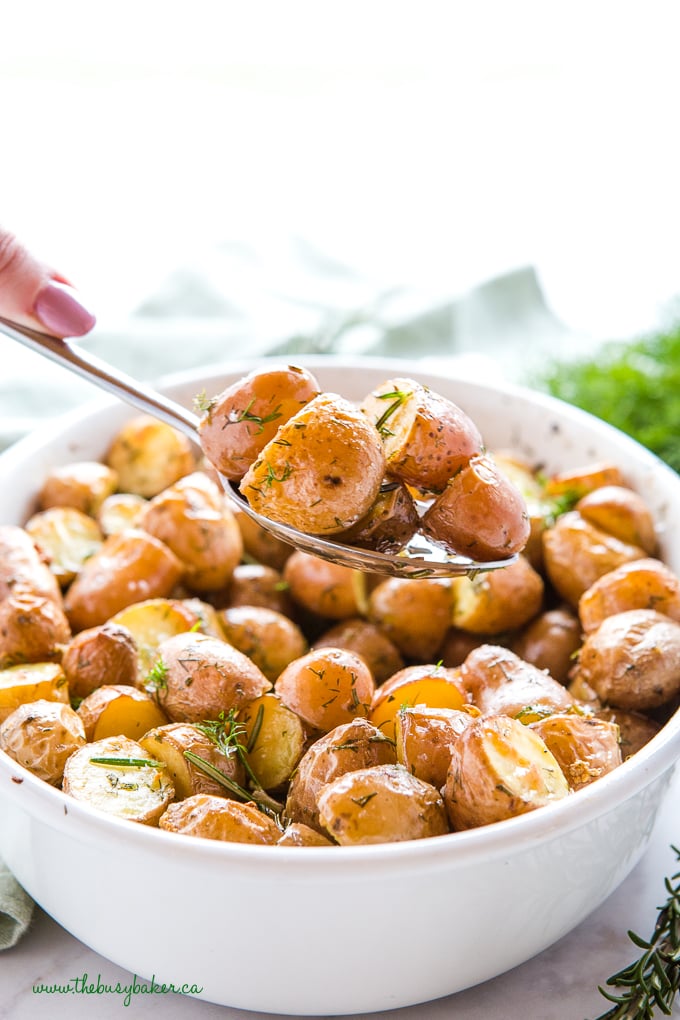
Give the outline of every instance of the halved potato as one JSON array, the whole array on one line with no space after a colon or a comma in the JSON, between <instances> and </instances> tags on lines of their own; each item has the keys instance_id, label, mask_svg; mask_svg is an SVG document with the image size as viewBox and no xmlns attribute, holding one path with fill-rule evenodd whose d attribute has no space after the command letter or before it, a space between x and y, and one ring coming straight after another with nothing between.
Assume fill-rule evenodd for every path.
<instances>
[{"instance_id":1,"label":"halved potato","mask_svg":"<svg viewBox=\"0 0 680 1020\"><path fill-rule=\"evenodd\" d=\"M45 700L69 704L69 692L66 677L60 665L53 662L44 662L24 665L16 665L0 670L0 723L23 703Z\"/></svg>"},{"instance_id":2,"label":"halved potato","mask_svg":"<svg viewBox=\"0 0 680 1020\"><path fill-rule=\"evenodd\" d=\"M18 763L46 782L56 786L61 784L65 765L70 755L84 745L86 741L84 729L80 718L68 704L43 699L21 705L10 714L0 726L0 748Z\"/></svg>"},{"instance_id":3,"label":"halved potato","mask_svg":"<svg viewBox=\"0 0 680 1020\"><path fill-rule=\"evenodd\" d=\"M352 527L343 533L342 540L350 544L384 553L397 552L412 538L419 526L419 517L415 502L405 484L395 480L383 482L374 503L366 515Z\"/></svg>"},{"instance_id":4,"label":"halved potato","mask_svg":"<svg viewBox=\"0 0 680 1020\"><path fill-rule=\"evenodd\" d=\"M620 469L617 465L606 462L597 462L553 474L545 480L544 493L547 497L566 499L574 503L589 493L604 486L625 486L625 480Z\"/></svg>"},{"instance_id":5,"label":"halved potato","mask_svg":"<svg viewBox=\"0 0 680 1020\"><path fill-rule=\"evenodd\" d=\"M185 835L230 842L273 845L279 842L282 832L278 825L251 802L244 803L204 794L195 794L176 804L170 805L160 820L159 827L167 831Z\"/></svg>"},{"instance_id":6,"label":"halved potato","mask_svg":"<svg viewBox=\"0 0 680 1020\"><path fill-rule=\"evenodd\" d=\"M387 636L378 625L358 617L352 617L338 622L319 636L313 643L313 648L332 647L344 648L361 656L367 663L374 677L376 684L380 684L405 666L403 658L397 647Z\"/></svg>"},{"instance_id":7,"label":"halved potato","mask_svg":"<svg viewBox=\"0 0 680 1020\"><path fill-rule=\"evenodd\" d=\"M24 529L15 525L0 525L0 601L17 592L22 593L27 592L36 596L41 595L60 603L61 595L58 583L36 548L35 543Z\"/></svg>"},{"instance_id":8,"label":"halved potato","mask_svg":"<svg viewBox=\"0 0 680 1020\"><path fill-rule=\"evenodd\" d=\"M165 714L149 694L129 685L103 684L82 700L77 710L79 716L83 723L87 740L91 742L114 736L124 736L137 741L152 728L161 726L167 722Z\"/></svg>"},{"instance_id":9,"label":"halved potato","mask_svg":"<svg viewBox=\"0 0 680 1020\"><path fill-rule=\"evenodd\" d=\"M601 486L578 501L575 508L584 518L604 531L629 544L639 546L650 556L655 554L658 544L654 521L650 508L639 494L627 487L615 485Z\"/></svg>"},{"instance_id":10,"label":"halved potato","mask_svg":"<svg viewBox=\"0 0 680 1020\"><path fill-rule=\"evenodd\" d=\"M454 627L476 634L494 635L520 628L537 616L543 606L544 586L543 579L524 556L520 555L516 561L510 563L502 569L481 573L472 578L463 576L453 579L452 588L453 599L451 621Z\"/></svg>"},{"instance_id":11,"label":"halved potato","mask_svg":"<svg viewBox=\"0 0 680 1020\"><path fill-rule=\"evenodd\" d=\"M139 415L128 421L116 434L106 455L106 463L117 473L119 490L148 498L152 497L195 469L196 459L192 446L187 437L166 423L147 415Z\"/></svg>"},{"instance_id":12,"label":"halved potato","mask_svg":"<svg viewBox=\"0 0 680 1020\"><path fill-rule=\"evenodd\" d=\"M140 740L140 744L150 756L164 762L174 786L177 801L198 794L207 794L229 798L231 794L225 786L202 770L185 756L185 751L196 755L212 766L220 770L227 778L242 787L244 783L244 768L235 750L227 757L210 737L195 726L188 723L172 723L161 725L149 730Z\"/></svg>"},{"instance_id":13,"label":"halved potato","mask_svg":"<svg viewBox=\"0 0 680 1020\"><path fill-rule=\"evenodd\" d=\"M549 674L527 662L505 647L489 644L478 647L470 653L461 667L461 684L474 704L485 715L499 715L508 716L528 724L547 715L568 710L575 702L573 697L564 686L552 678Z\"/></svg>"},{"instance_id":14,"label":"halved potato","mask_svg":"<svg viewBox=\"0 0 680 1020\"><path fill-rule=\"evenodd\" d=\"M0 667L29 662L37 662L60 659L63 648L71 638L70 626L60 603L55 600L15 588L14 593L0 602Z\"/></svg>"},{"instance_id":15,"label":"halved potato","mask_svg":"<svg viewBox=\"0 0 680 1020\"><path fill-rule=\"evenodd\" d=\"M159 645L168 638L174 635L200 629L200 618L195 610L184 600L165 598L156 598L133 603L114 615L109 622L113 626L123 627L133 637L137 653L137 670L138 682L143 686L148 673L152 668L158 656Z\"/></svg>"},{"instance_id":16,"label":"halved potato","mask_svg":"<svg viewBox=\"0 0 680 1020\"><path fill-rule=\"evenodd\" d=\"M622 761L618 727L613 723L597 717L569 714L556 714L531 724L531 728L541 737L559 764L571 789L578 790L615 769Z\"/></svg>"},{"instance_id":17,"label":"halved potato","mask_svg":"<svg viewBox=\"0 0 680 1020\"><path fill-rule=\"evenodd\" d=\"M420 706L400 708L396 718L396 738L397 760L413 775L440 790L445 784L451 759L451 748L460 734L480 712L471 705L461 710Z\"/></svg>"},{"instance_id":18,"label":"halved potato","mask_svg":"<svg viewBox=\"0 0 680 1020\"><path fill-rule=\"evenodd\" d=\"M147 504L147 500L143 497L132 493L113 493L102 502L97 514L97 521L102 533L106 537L132 527L137 527L140 516Z\"/></svg>"},{"instance_id":19,"label":"halved potato","mask_svg":"<svg viewBox=\"0 0 680 1020\"><path fill-rule=\"evenodd\" d=\"M96 809L121 818L155 826L174 797L174 788L163 763L148 756L139 743L123 736L113 736L84 746L69 757L64 770L63 792Z\"/></svg>"},{"instance_id":20,"label":"halved potato","mask_svg":"<svg viewBox=\"0 0 680 1020\"><path fill-rule=\"evenodd\" d=\"M26 531L47 558L50 569L62 586L67 586L80 571L84 563L88 559L100 548L102 541L102 534L96 520L76 508L65 506L58 506L39 512L31 517L24 526Z\"/></svg>"},{"instance_id":21,"label":"halved potato","mask_svg":"<svg viewBox=\"0 0 680 1020\"><path fill-rule=\"evenodd\" d=\"M583 629L587 634L596 630L606 617L634 609L652 609L680 622L680 578L667 566L658 559L644 558L625 563L601 576L583 593L578 603L578 613Z\"/></svg>"},{"instance_id":22,"label":"halved potato","mask_svg":"<svg viewBox=\"0 0 680 1020\"><path fill-rule=\"evenodd\" d=\"M390 740L396 740L396 723L400 710L407 707L423 706L461 710L465 708L469 700L461 682L459 670L436 665L410 665L394 675L378 688L373 698L369 717L371 722Z\"/></svg>"},{"instance_id":23,"label":"halved potato","mask_svg":"<svg viewBox=\"0 0 680 1020\"><path fill-rule=\"evenodd\" d=\"M247 760L263 789L272 791L289 780L304 753L307 737L301 719L284 704L275 693L265 693L247 704L239 713L238 722L246 728L241 742L247 747Z\"/></svg>"}]
</instances>

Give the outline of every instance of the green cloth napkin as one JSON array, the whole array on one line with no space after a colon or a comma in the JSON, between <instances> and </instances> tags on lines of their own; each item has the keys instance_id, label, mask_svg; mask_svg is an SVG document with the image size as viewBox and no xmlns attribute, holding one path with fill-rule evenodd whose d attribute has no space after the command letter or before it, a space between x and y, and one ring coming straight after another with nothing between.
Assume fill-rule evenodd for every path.
<instances>
[{"instance_id":1,"label":"green cloth napkin","mask_svg":"<svg viewBox=\"0 0 680 1020\"><path fill-rule=\"evenodd\" d=\"M10 949L20 940L29 927L32 917L34 905L32 900L16 880L2 860L0 858L0 950Z\"/></svg>"}]
</instances>

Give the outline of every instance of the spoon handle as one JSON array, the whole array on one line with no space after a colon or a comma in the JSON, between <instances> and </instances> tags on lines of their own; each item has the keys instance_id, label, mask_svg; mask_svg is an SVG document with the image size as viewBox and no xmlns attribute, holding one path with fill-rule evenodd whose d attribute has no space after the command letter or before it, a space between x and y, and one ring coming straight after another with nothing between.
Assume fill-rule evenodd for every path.
<instances>
[{"instance_id":1,"label":"spoon handle","mask_svg":"<svg viewBox=\"0 0 680 1020\"><path fill-rule=\"evenodd\" d=\"M180 430L196 443L199 418L181 405L161 395L83 350L72 347L67 341L0 317L0 331L28 348L77 374L99 387L107 390L124 401Z\"/></svg>"}]
</instances>

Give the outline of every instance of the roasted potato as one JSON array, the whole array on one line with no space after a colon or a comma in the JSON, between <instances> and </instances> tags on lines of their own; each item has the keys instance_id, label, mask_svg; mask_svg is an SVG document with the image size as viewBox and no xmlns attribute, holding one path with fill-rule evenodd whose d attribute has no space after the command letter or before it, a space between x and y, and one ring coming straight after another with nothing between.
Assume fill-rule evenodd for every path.
<instances>
[{"instance_id":1,"label":"roasted potato","mask_svg":"<svg viewBox=\"0 0 680 1020\"><path fill-rule=\"evenodd\" d=\"M245 553L258 564L280 572L293 550L290 545L280 540L241 509L234 507L232 510L240 530Z\"/></svg>"},{"instance_id":2,"label":"roasted potato","mask_svg":"<svg viewBox=\"0 0 680 1020\"><path fill-rule=\"evenodd\" d=\"M117 473L119 490L148 498L153 497L195 469L196 460L190 441L181 433L169 425L145 414L133 418L124 425L115 436L106 455L106 463Z\"/></svg>"},{"instance_id":3,"label":"roasted potato","mask_svg":"<svg viewBox=\"0 0 680 1020\"><path fill-rule=\"evenodd\" d=\"M131 527L137 527L140 516L148 502L144 497L130 493L113 493L104 500L99 508L97 515L97 521L103 536L107 537Z\"/></svg>"},{"instance_id":4,"label":"roasted potato","mask_svg":"<svg viewBox=\"0 0 680 1020\"><path fill-rule=\"evenodd\" d=\"M451 582L445 579L415 578L407 579L389 577L383 580L371 591L368 602L368 618L384 632L407 660L418 660L428 662L434 658L442 643L451 622Z\"/></svg>"},{"instance_id":5,"label":"roasted potato","mask_svg":"<svg viewBox=\"0 0 680 1020\"><path fill-rule=\"evenodd\" d=\"M64 650L61 665L67 680L71 698L82 699L103 684L119 684L135 685L138 673L138 658L136 645L130 630L120 625L109 622L100 626L82 631L72 639Z\"/></svg>"},{"instance_id":6,"label":"roasted potato","mask_svg":"<svg viewBox=\"0 0 680 1020\"><path fill-rule=\"evenodd\" d=\"M66 587L77 575L85 562L101 547L102 535L96 520L81 511L69 506L58 506L36 513L25 523L25 529L47 560L50 569L62 587Z\"/></svg>"},{"instance_id":7,"label":"roasted potato","mask_svg":"<svg viewBox=\"0 0 680 1020\"><path fill-rule=\"evenodd\" d=\"M353 771L337 778L321 790L318 799L320 824L340 845L360 845L411 840L440 835L449 831L444 803L440 794L434 787L416 778L400 765L380 765Z\"/></svg>"},{"instance_id":8,"label":"roasted potato","mask_svg":"<svg viewBox=\"0 0 680 1020\"><path fill-rule=\"evenodd\" d=\"M580 499L575 508L585 519L607 533L630 545L639 546L651 557L656 553L658 545L654 521L649 507L640 495L627 487L614 485L606 485L598 488Z\"/></svg>"},{"instance_id":9,"label":"roasted potato","mask_svg":"<svg viewBox=\"0 0 680 1020\"><path fill-rule=\"evenodd\" d=\"M589 684L604 703L621 709L644 711L666 704L680 693L680 623L652 610L632 610L607 617L597 629L588 635L579 653L574 675Z\"/></svg>"},{"instance_id":10,"label":"roasted potato","mask_svg":"<svg viewBox=\"0 0 680 1020\"><path fill-rule=\"evenodd\" d=\"M615 724L619 732L619 743L622 757L624 761L645 746L661 729L661 724L640 713L607 707L598 707L594 713L597 718Z\"/></svg>"},{"instance_id":11,"label":"roasted potato","mask_svg":"<svg viewBox=\"0 0 680 1020\"><path fill-rule=\"evenodd\" d=\"M254 563L243 563L236 566L229 584L225 591L217 594L217 598L208 595L218 608L247 605L267 608L289 616L293 616L293 606L288 589L288 584L283 578L281 573L272 567Z\"/></svg>"},{"instance_id":12,"label":"roasted potato","mask_svg":"<svg viewBox=\"0 0 680 1020\"><path fill-rule=\"evenodd\" d=\"M154 699L147 693L129 685L103 684L83 699L78 707L77 712L83 724L87 740L91 742L114 736L124 736L137 741L151 729L167 723L167 718Z\"/></svg>"},{"instance_id":13,"label":"roasted potato","mask_svg":"<svg viewBox=\"0 0 680 1020\"><path fill-rule=\"evenodd\" d=\"M396 646L377 625L359 617L351 617L335 624L316 639L313 644L314 648L330 647L344 648L361 656L369 666L377 685L381 684L405 665L403 658Z\"/></svg>"},{"instance_id":14,"label":"roasted potato","mask_svg":"<svg viewBox=\"0 0 680 1020\"><path fill-rule=\"evenodd\" d=\"M215 397L209 400L207 410L199 425L199 434L202 448L209 461L227 478L239 481L269 442L275 439L278 429L319 393L320 388L312 373L301 367L289 365L256 369L244 378L233 383Z\"/></svg>"},{"instance_id":15,"label":"roasted potato","mask_svg":"<svg viewBox=\"0 0 680 1020\"><path fill-rule=\"evenodd\" d=\"M243 545L239 528L218 487L204 473L195 472L182 478L151 499L141 514L138 526L166 544L184 565L183 583L195 592L218 591L228 584L243 552Z\"/></svg>"},{"instance_id":16,"label":"roasted potato","mask_svg":"<svg viewBox=\"0 0 680 1020\"><path fill-rule=\"evenodd\" d=\"M230 842L273 845L279 841L282 831L273 820L258 809L254 803L242 803L220 797L203 794L195 794L175 804L170 805L159 821L159 827L167 831L185 835Z\"/></svg>"},{"instance_id":17,"label":"roasted potato","mask_svg":"<svg viewBox=\"0 0 680 1020\"><path fill-rule=\"evenodd\" d=\"M110 624L124 628L133 638L137 655L137 683L143 687L148 673L152 668L158 657L158 648L163 641L174 635L202 629L198 612L186 601L178 599L156 598L133 603L111 617Z\"/></svg>"},{"instance_id":18,"label":"roasted potato","mask_svg":"<svg viewBox=\"0 0 680 1020\"><path fill-rule=\"evenodd\" d=\"M36 548L35 543L23 529L14 525L0 525L0 601L15 593L27 593L48 598L60 604L61 595L58 583Z\"/></svg>"},{"instance_id":19,"label":"roasted potato","mask_svg":"<svg viewBox=\"0 0 680 1020\"><path fill-rule=\"evenodd\" d=\"M0 722L4 721L13 711L23 704L40 700L69 703L69 693L66 678L60 665L52 662L43 662L24 665L15 665L0 670Z\"/></svg>"},{"instance_id":20,"label":"roasted potato","mask_svg":"<svg viewBox=\"0 0 680 1020\"><path fill-rule=\"evenodd\" d=\"M297 549L288 559L283 570L283 579L294 602L313 612L329 619L344 619L365 613L367 607L366 586L366 575L357 570L325 560Z\"/></svg>"},{"instance_id":21,"label":"roasted potato","mask_svg":"<svg viewBox=\"0 0 680 1020\"><path fill-rule=\"evenodd\" d=\"M55 786L61 786L65 764L70 755L84 745L86 740L82 722L74 710L66 703L42 700L22 704L8 716L0 726L0 749L39 778Z\"/></svg>"},{"instance_id":22,"label":"roasted potato","mask_svg":"<svg viewBox=\"0 0 680 1020\"><path fill-rule=\"evenodd\" d=\"M150 825L156 825L174 797L174 789L163 763L148 756L139 743L123 736L112 736L96 742L87 744L72 754L67 761L64 770L63 788L64 792L96 809L118 817Z\"/></svg>"},{"instance_id":23,"label":"roasted potato","mask_svg":"<svg viewBox=\"0 0 680 1020\"><path fill-rule=\"evenodd\" d=\"M576 654L582 642L581 626L577 617L569 608L557 608L545 611L530 622L510 643L511 650L522 659L547 672L560 683L567 685Z\"/></svg>"},{"instance_id":24,"label":"roasted potato","mask_svg":"<svg viewBox=\"0 0 680 1020\"><path fill-rule=\"evenodd\" d=\"M43 510L54 507L69 507L74 508L91 517L95 517L103 501L117 490L119 479L116 471L110 467L95 461L80 461L52 468L44 480L38 496L39 508Z\"/></svg>"},{"instance_id":25,"label":"roasted potato","mask_svg":"<svg viewBox=\"0 0 680 1020\"><path fill-rule=\"evenodd\" d=\"M606 617L634 609L653 609L680 622L680 578L658 559L644 558L623 564L600 577L585 591L579 600L578 611L583 630L587 634L597 629Z\"/></svg>"},{"instance_id":26,"label":"roasted potato","mask_svg":"<svg viewBox=\"0 0 680 1020\"><path fill-rule=\"evenodd\" d=\"M187 758L185 752L196 755L209 765L219 770L226 778L242 787L244 783L244 769L238 755L234 752L227 756L207 734L190 723L169 723L152 728L140 738L139 743L150 756L164 762L175 789L175 800L183 800L196 794L206 794L230 798L231 793L225 786Z\"/></svg>"},{"instance_id":27,"label":"roasted potato","mask_svg":"<svg viewBox=\"0 0 680 1020\"><path fill-rule=\"evenodd\" d=\"M286 825L282 834L278 841L277 845L284 846L298 846L302 847L313 846L324 846L326 847L334 845L328 838L312 828L301 823L292 822Z\"/></svg>"},{"instance_id":28,"label":"roasted potato","mask_svg":"<svg viewBox=\"0 0 680 1020\"><path fill-rule=\"evenodd\" d=\"M264 790L274 790L289 781L305 750L307 739L307 734L300 718L284 704L276 694L271 692L264 694L250 702L239 712L238 723L244 727L243 742L247 749L247 762Z\"/></svg>"},{"instance_id":29,"label":"roasted potato","mask_svg":"<svg viewBox=\"0 0 680 1020\"><path fill-rule=\"evenodd\" d=\"M543 551L545 570L550 581L559 595L573 607L577 607L580 597L600 577L624 563L644 558L646 554L642 548L623 542L592 524L574 510L564 514L557 519L553 526L546 529L543 534Z\"/></svg>"},{"instance_id":30,"label":"roasted potato","mask_svg":"<svg viewBox=\"0 0 680 1020\"><path fill-rule=\"evenodd\" d=\"M46 661L60 658L63 647L71 637L70 626L62 607L57 601L17 589L14 594L0 602L0 668L21 663Z\"/></svg>"},{"instance_id":31,"label":"roasted potato","mask_svg":"<svg viewBox=\"0 0 680 1020\"><path fill-rule=\"evenodd\" d=\"M448 631L439 652L441 664L448 668L454 668L462 665L469 653L479 646L490 642L498 644L508 644L510 639L505 635L495 635L473 634L452 626Z\"/></svg>"},{"instance_id":32,"label":"roasted potato","mask_svg":"<svg viewBox=\"0 0 680 1020\"><path fill-rule=\"evenodd\" d=\"M413 775L440 790L445 784L451 759L451 748L460 734L480 712L471 705L461 710L420 706L400 708L396 718L396 740L397 760Z\"/></svg>"},{"instance_id":33,"label":"roasted potato","mask_svg":"<svg viewBox=\"0 0 680 1020\"><path fill-rule=\"evenodd\" d=\"M307 641L301 629L285 615L262 607L240 606L224 609L219 612L219 618L226 640L250 658L262 671L269 680L274 681L289 663L305 654L308 649Z\"/></svg>"},{"instance_id":34,"label":"roasted potato","mask_svg":"<svg viewBox=\"0 0 680 1020\"><path fill-rule=\"evenodd\" d=\"M271 519L307 532L320 535L338 534L350 528L370 510L379 492L385 470L385 456L379 434L362 414L352 404L335 394L322 394L314 399L282 426L241 480L240 489L254 510Z\"/></svg>"},{"instance_id":35,"label":"roasted potato","mask_svg":"<svg viewBox=\"0 0 680 1020\"><path fill-rule=\"evenodd\" d=\"M553 715L530 724L532 729L540 736L557 761L571 789L578 790L618 767L622 761L618 728L614 723L598 718L571 713Z\"/></svg>"},{"instance_id":36,"label":"roasted potato","mask_svg":"<svg viewBox=\"0 0 680 1020\"><path fill-rule=\"evenodd\" d=\"M522 552L535 570L542 572L542 534L548 521L554 512L554 504L545 499L543 485L532 466L511 452L494 450L490 455L499 469L509 480L521 494L525 502L529 523L529 536Z\"/></svg>"},{"instance_id":37,"label":"roasted potato","mask_svg":"<svg viewBox=\"0 0 680 1020\"><path fill-rule=\"evenodd\" d=\"M321 732L326 732L358 716L368 716L375 687L374 679L364 660L353 653L344 649L326 647L313 650L290 663L278 677L275 687L276 693L284 704L309 726Z\"/></svg>"},{"instance_id":38,"label":"roasted potato","mask_svg":"<svg viewBox=\"0 0 680 1020\"><path fill-rule=\"evenodd\" d=\"M541 738L527 726L508 717L500 715L475 719L466 727L452 746L452 758L443 794L451 825L454 830L468 829L497 822L538 808L567 796L570 789L557 761Z\"/></svg>"},{"instance_id":39,"label":"roasted potato","mask_svg":"<svg viewBox=\"0 0 680 1020\"><path fill-rule=\"evenodd\" d=\"M599 462L555 473L544 480L544 496L554 499L558 498L565 499L574 503L588 494L602 487L614 485L620 487L625 486L625 480L620 469L617 465L605 462Z\"/></svg>"},{"instance_id":40,"label":"roasted potato","mask_svg":"<svg viewBox=\"0 0 680 1020\"><path fill-rule=\"evenodd\" d=\"M183 573L182 564L170 549L157 539L140 529L129 529L106 539L98 552L85 563L79 575L67 591L64 602L67 615L74 631L90 628L104 623L125 607L150 598L163 598L168 597Z\"/></svg>"},{"instance_id":41,"label":"roasted potato","mask_svg":"<svg viewBox=\"0 0 680 1020\"><path fill-rule=\"evenodd\" d=\"M471 578L465 576L454 578L452 584L452 610L451 621L454 627L476 634L494 635L518 629L537 616L543 606L544 590L543 579L524 556L519 556L517 560L498 570L482 572Z\"/></svg>"},{"instance_id":42,"label":"roasted potato","mask_svg":"<svg viewBox=\"0 0 680 1020\"><path fill-rule=\"evenodd\" d=\"M405 707L423 706L461 710L465 708L469 699L461 683L459 670L446 668L438 664L421 664L408 666L396 673L376 690L371 705L370 720L390 740L396 740L396 723L399 711Z\"/></svg>"},{"instance_id":43,"label":"roasted potato","mask_svg":"<svg viewBox=\"0 0 680 1020\"><path fill-rule=\"evenodd\" d=\"M365 516L352 527L343 533L342 540L350 544L383 553L396 552L406 545L418 529L420 521L415 502L406 485L396 480L383 482L374 503Z\"/></svg>"},{"instance_id":44,"label":"roasted potato","mask_svg":"<svg viewBox=\"0 0 680 1020\"><path fill-rule=\"evenodd\" d=\"M574 699L564 686L555 680L546 672L521 659L510 650L500 646L489 644L473 650L460 668L461 685L474 705L486 716L502 715L517 719L526 724L533 722L547 714L565 711L574 705Z\"/></svg>"},{"instance_id":45,"label":"roasted potato","mask_svg":"<svg viewBox=\"0 0 680 1020\"><path fill-rule=\"evenodd\" d=\"M362 409L382 438L385 449L389 474L421 490L433 492L441 492L453 476L467 465L471 457L482 451L482 439L476 426L466 413L451 401L410 378L394 378L383 383L363 400Z\"/></svg>"},{"instance_id":46,"label":"roasted potato","mask_svg":"<svg viewBox=\"0 0 680 1020\"><path fill-rule=\"evenodd\" d=\"M196 722L208 719L218 719L221 713L227 713L232 709L237 711L271 688L271 684L255 664L243 654L225 642L207 635L189 632L178 634L163 641L159 646L157 664L147 678L146 688L149 693L155 692L156 701L172 722Z\"/></svg>"}]
</instances>

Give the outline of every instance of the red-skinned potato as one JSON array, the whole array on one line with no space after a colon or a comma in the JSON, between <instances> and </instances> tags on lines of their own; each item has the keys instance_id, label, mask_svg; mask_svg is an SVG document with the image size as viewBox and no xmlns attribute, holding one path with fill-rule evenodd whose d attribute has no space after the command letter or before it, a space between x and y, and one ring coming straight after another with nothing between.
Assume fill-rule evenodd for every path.
<instances>
[{"instance_id":1,"label":"red-skinned potato","mask_svg":"<svg viewBox=\"0 0 680 1020\"><path fill-rule=\"evenodd\" d=\"M618 465L607 462L598 462L552 474L546 481L544 487L545 496L551 498L565 498L575 501L604 486L625 486L625 480Z\"/></svg>"},{"instance_id":2,"label":"red-skinned potato","mask_svg":"<svg viewBox=\"0 0 680 1020\"><path fill-rule=\"evenodd\" d=\"M421 706L400 708L396 718L396 737L397 759L411 774L440 790L445 784L451 760L451 748L461 733L480 712L471 705L462 710Z\"/></svg>"},{"instance_id":3,"label":"red-skinned potato","mask_svg":"<svg viewBox=\"0 0 680 1020\"><path fill-rule=\"evenodd\" d=\"M326 732L358 716L368 716L375 685L371 672L363 659L348 650L327 647L313 650L290 663L277 678L275 689L282 702L312 728L322 732Z\"/></svg>"},{"instance_id":4,"label":"red-skinned potato","mask_svg":"<svg viewBox=\"0 0 680 1020\"><path fill-rule=\"evenodd\" d=\"M625 486L610 485L601 487L586 495L576 504L575 509L587 520L604 531L631 545L639 546L650 556L655 554L658 544L653 517L648 505L638 493Z\"/></svg>"},{"instance_id":5,"label":"red-skinned potato","mask_svg":"<svg viewBox=\"0 0 680 1020\"><path fill-rule=\"evenodd\" d=\"M343 542L383 553L394 553L401 549L413 536L419 527L419 517L415 503L406 485L397 481L386 481L382 486L374 504L363 518L343 534Z\"/></svg>"},{"instance_id":6,"label":"red-skinned potato","mask_svg":"<svg viewBox=\"0 0 680 1020\"><path fill-rule=\"evenodd\" d=\"M469 700L460 680L460 672L456 669L448 669L438 664L422 664L407 666L382 684L374 693L369 719L384 735L392 740L396 740L396 725L399 712L403 707L423 706L461 710L465 709Z\"/></svg>"},{"instance_id":7,"label":"red-skinned potato","mask_svg":"<svg viewBox=\"0 0 680 1020\"><path fill-rule=\"evenodd\" d=\"M452 610L451 621L454 627L476 634L494 635L519 629L535 617L543 607L544 587L543 579L524 556L520 555L517 560L498 570L480 573L473 578L465 577L454 578L452 584Z\"/></svg>"},{"instance_id":8,"label":"red-skinned potato","mask_svg":"<svg viewBox=\"0 0 680 1020\"><path fill-rule=\"evenodd\" d=\"M435 657L442 643L451 622L451 582L445 579L415 578L407 579L390 577L380 581L370 594L368 602L368 618L380 628L407 659L429 661Z\"/></svg>"},{"instance_id":9,"label":"red-skinned potato","mask_svg":"<svg viewBox=\"0 0 680 1020\"><path fill-rule=\"evenodd\" d=\"M361 656L367 662L377 685L381 684L395 673L404 668L404 660L396 646L376 624L358 617L353 617L337 623L320 635L313 643L313 648L331 647L344 648Z\"/></svg>"},{"instance_id":10,"label":"red-skinned potato","mask_svg":"<svg viewBox=\"0 0 680 1020\"><path fill-rule=\"evenodd\" d=\"M116 491L119 481L118 473L110 467L95 461L81 461L55 467L47 474L39 493L38 500L41 510L57 507L70 507L94 517L105 499Z\"/></svg>"},{"instance_id":11,"label":"red-skinned potato","mask_svg":"<svg viewBox=\"0 0 680 1020\"><path fill-rule=\"evenodd\" d=\"M159 827L167 831L197 837L238 843L275 845L283 833L273 820L260 811L254 803L242 803L222 797L203 794L195 794L175 804L171 804L160 818Z\"/></svg>"},{"instance_id":12,"label":"red-skinned potato","mask_svg":"<svg viewBox=\"0 0 680 1020\"><path fill-rule=\"evenodd\" d=\"M100 626L82 631L72 639L64 651L61 664L67 679L71 697L83 699L103 683L135 685L137 678L137 649L133 638L128 628L109 622Z\"/></svg>"},{"instance_id":13,"label":"red-skinned potato","mask_svg":"<svg viewBox=\"0 0 680 1020\"><path fill-rule=\"evenodd\" d=\"M577 617L569 608L557 608L545 611L529 623L511 643L510 647L520 658L542 670L546 670L554 679L563 684L567 685L576 654L582 642L581 626Z\"/></svg>"},{"instance_id":14,"label":"red-skinned potato","mask_svg":"<svg viewBox=\"0 0 680 1020\"><path fill-rule=\"evenodd\" d=\"M308 610L329 619L343 619L363 614L366 609L366 575L349 567L330 562L297 549L288 559L283 570L283 579L294 602Z\"/></svg>"},{"instance_id":15,"label":"red-skinned potato","mask_svg":"<svg viewBox=\"0 0 680 1020\"><path fill-rule=\"evenodd\" d=\"M61 605L55 600L18 589L0 603L0 668L21 663L46 661L60 658L63 648L71 637L70 627Z\"/></svg>"},{"instance_id":16,"label":"red-skinned potato","mask_svg":"<svg viewBox=\"0 0 680 1020\"><path fill-rule=\"evenodd\" d=\"M578 604L578 612L583 630L587 634L597 629L606 617L634 609L652 609L680 622L680 578L658 559L644 558L623 564L599 578L583 593Z\"/></svg>"},{"instance_id":17,"label":"red-skinned potato","mask_svg":"<svg viewBox=\"0 0 680 1020\"><path fill-rule=\"evenodd\" d=\"M273 610L254 606L239 606L221 610L218 615L226 640L250 658L262 671L269 680L274 681L289 663L305 654L308 649L307 641L301 629L288 617Z\"/></svg>"},{"instance_id":18,"label":"red-skinned potato","mask_svg":"<svg viewBox=\"0 0 680 1020\"><path fill-rule=\"evenodd\" d=\"M61 603L61 595L58 583L28 534L20 526L10 525L0 525L0 602L16 592L30 593L35 596L42 596L51 599L57 603Z\"/></svg>"},{"instance_id":19,"label":"red-skinned potato","mask_svg":"<svg viewBox=\"0 0 680 1020\"><path fill-rule=\"evenodd\" d=\"M460 672L461 683L473 703L486 716L502 715L517 719L526 724L533 722L545 715L568 710L576 702L571 694L547 673L524 661L507 648L490 644L479 647L471 652L461 667Z\"/></svg>"},{"instance_id":20,"label":"red-skinned potato","mask_svg":"<svg viewBox=\"0 0 680 1020\"><path fill-rule=\"evenodd\" d=\"M597 718L575 714L556 714L532 723L531 727L542 739L559 764L571 789L578 790L618 767L622 761L618 728L614 723Z\"/></svg>"}]
</instances>

